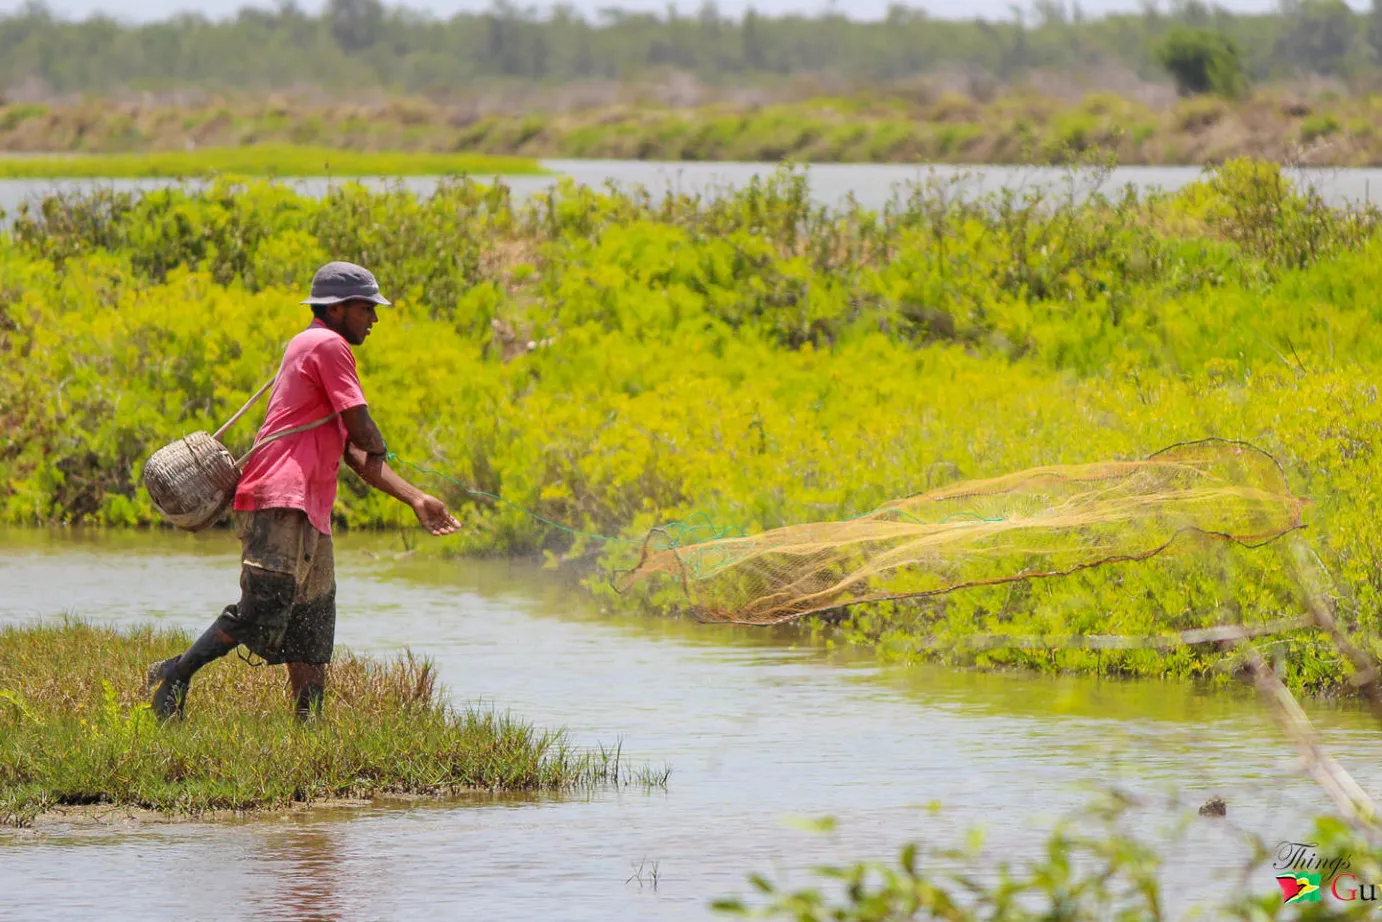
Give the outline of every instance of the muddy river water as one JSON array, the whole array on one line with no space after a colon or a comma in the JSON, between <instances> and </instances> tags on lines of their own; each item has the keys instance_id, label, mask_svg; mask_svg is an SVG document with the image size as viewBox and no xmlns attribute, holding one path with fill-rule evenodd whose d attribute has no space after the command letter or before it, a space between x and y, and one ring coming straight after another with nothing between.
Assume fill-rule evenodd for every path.
<instances>
[{"instance_id":1,"label":"muddy river water","mask_svg":"<svg viewBox=\"0 0 1382 922\"><path fill-rule=\"evenodd\" d=\"M672 767L666 789L624 788L575 796L322 809L245 821L100 827L54 824L27 831L0 831L0 919L709 919L714 897L749 893L744 876L759 871L804 885L809 866L823 861L890 856L907 840L956 846L974 826L985 830L985 855L966 870L982 875L997 862L1032 859L1053 822L1087 805L1093 786L1117 786L1146 800L1131 816L1136 830L1168 846L1163 878L1176 913L1243 891L1274 892L1270 871L1240 880L1244 830L1269 841L1308 841L1310 816L1328 807L1252 697L1180 684L1106 682L883 666L867 654L827 649L797 633L601 615L579 590L527 564L397 559L398 537L339 537L339 643L361 652L386 653L408 647L434 658L453 699L505 708L539 725L565 726L579 745L622 742L626 758ZM0 531L0 624L74 614L119 624L150 621L198 630L237 592L236 547L227 536ZM1346 767L1374 794L1382 783L1382 745L1356 710L1317 704L1310 711ZM1229 803L1228 822L1198 817L1194 807L1215 794ZM808 831L793 819L829 815L839 824L828 836Z\"/></svg>"}]
</instances>

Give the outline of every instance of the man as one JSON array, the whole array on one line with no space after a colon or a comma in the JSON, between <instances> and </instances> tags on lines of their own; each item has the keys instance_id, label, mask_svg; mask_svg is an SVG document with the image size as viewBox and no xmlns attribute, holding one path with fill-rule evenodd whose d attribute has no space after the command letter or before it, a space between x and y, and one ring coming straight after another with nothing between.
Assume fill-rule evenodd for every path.
<instances>
[{"instance_id":1,"label":"man","mask_svg":"<svg viewBox=\"0 0 1382 922\"><path fill-rule=\"evenodd\" d=\"M441 537L460 527L442 502L407 483L386 464L386 445L368 410L350 346L361 346L377 320L376 305L388 305L370 271L351 263L331 262L316 271L307 303L316 319L290 341L279 369L256 444L276 433L295 431L253 450L236 490L234 504L242 547L240 602L230 605L184 654L150 666L148 678L154 712L162 719L181 716L191 679L199 669L242 645L270 664L286 663L296 715L303 719L320 713L334 644L335 587L331 521L341 457L364 481L409 505L426 531Z\"/></svg>"}]
</instances>

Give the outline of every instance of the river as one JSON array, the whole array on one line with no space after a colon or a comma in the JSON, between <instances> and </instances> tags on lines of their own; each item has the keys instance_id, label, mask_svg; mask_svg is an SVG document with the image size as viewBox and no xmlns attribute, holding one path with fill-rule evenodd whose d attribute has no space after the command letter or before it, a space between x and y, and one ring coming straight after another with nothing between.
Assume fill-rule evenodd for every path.
<instances>
[{"instance_id":1,"label":"river","mask_svg":"<svg viewBox=\"0 0 1382 922\"><path fill-rule=\"evenodd\" d=\"M339 643L358 651L384 654L407 647L434 658L453 699L506 708L539 725L567 727L578 745L621 742L627 758L673 769L666 789L625 788L578 796L325 809L232 822L191 822L102 828L60 824L0 833L0 919L207 919L710 919L712 898L748 892L747 873L783 871L794 885L807 883L806 868L822 861L891 856L904 841L956 846L975 825L986 829L986 855L965 871L989 875L995 862L1033 859L1052 823L1088 805L1091 787L1114 785L1148 799L1131 814L1134 827L1166 847L1167 896L1177 912L1243 891L1275 892L1270 870L1239 882L1244 830L1273 843L1309 836L1308 818L1328 808L1256 701L1248 694L1175 683L1129 683L881 665L868 653L827 649L795 632L599 614L580 590L526 563L399 558L399 537L342 535L339 542ZM0 624L72 614L115 623L155 622L199 631L237 592L236 548L228 535L0 530ZM1310 711L1343 762L1370 791L1382 781L1382 746L1353 707L1320 704ZM1228 821L1199 818L1194 807L1215 794L1229 803ZM808 832L791 820L830 815L839 823L829 836Z\"/></svg>"},{"instance_id":2,"label":"river","mask_svg":"<svg viewBox=\"0 0 1382 922\"><path fill-rule=\"evenodd\" d=\"M814 201L834 208L851 196L867 208L881 208L900 186L932 178L954 182L956 191L969 195L1002 188L1042 187L1080 196L1095 188L1091 172L1048 167L972 166L881 164L815 164L807 172ZM507 177L505 181L519 198L547 191L563 176L593 188L610 183L626 188L643 186L656 196L669 189L711 195L726 188L741 187L756 177L771 175L776 165L764 163L549 160L542 163L553 175ZM1382 194L1382 168L1314 168L1302 171L1288 171L1288 176L1312 186L1329 202L1339 205L1369 202ZM96 185L125 190L138 190L168 186L172 180L0 180L0 209L12 215L24 201L33 201L47 192L88 188ZM1157 167L1121 167L1111 171L1098 187L1108 193L1129 184L1141 191L1174 190L1204 175L1199 167ZM365 178L361 181L376 188L397 185L428 195L438 181L428 176L396 179ZM340 179L314 178L286 180L307 195L319 196Z\"/></svg>"}]
</instances>

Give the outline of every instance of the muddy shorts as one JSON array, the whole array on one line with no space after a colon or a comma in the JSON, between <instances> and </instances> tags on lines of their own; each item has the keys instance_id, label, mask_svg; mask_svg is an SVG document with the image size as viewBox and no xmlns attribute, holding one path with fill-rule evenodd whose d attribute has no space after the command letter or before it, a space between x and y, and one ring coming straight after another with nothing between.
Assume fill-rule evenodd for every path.
<instances>
[{"instance_id":1,"label":"muddy shorts","mask_svg":"<svg viewBox=\"0 0 1382 922\"><path fill-rule=\"evenodd\" d=\"M309 522L304 512L293 509L271 509L236 513L242 549L241 596L238 605L229 606L225 612L231 635L268 664L293 663L327 664L331 661L334 644L335 618L335 592L334 561L331 537L318 532Z\"/></svg>"}]
</instances>

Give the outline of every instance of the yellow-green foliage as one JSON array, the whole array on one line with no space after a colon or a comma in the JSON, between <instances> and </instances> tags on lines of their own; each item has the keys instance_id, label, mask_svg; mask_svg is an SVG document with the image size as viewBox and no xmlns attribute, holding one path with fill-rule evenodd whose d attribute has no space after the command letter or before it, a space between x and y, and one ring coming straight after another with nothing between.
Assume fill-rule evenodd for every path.
<instances>
[{"instance_id":1,"label":"yellow-green foliage","mask_svg":"<svg viewBox=\"0 0 1382 922\"><path fill-rule=\"evenodd\" d=\"M520 157L477 154L366 152L345 149L278 145L258 145L181 151L163 151L135 154L90 154L70 156L0 157L0 179L199 177L221 174L297 177L334 176L387 176L475 174L484 175L542 173L536 161Z\"/></svg>"},{"instance_id":2,"label":"yellow-green foliage","mask_svg":"<svg viewBox=\"0 0 1382 922\"><path fill-rule=\"evenodd\" d=\"M652 526L696 515L748 530L841 516L959 477L985 477L1036 465L1143 456L1172 442L1215 436L1247 440L1278 456L1295 490L1313 500L1305 539L1331 571L1347 622L1376 627L1382 542L1372 507L1382 485L1374 454L1382 423L1372 371L1382 363L1376 328L1382 259L1371 216L1333 213L1254 163L1231 163L1186 192L1148 202L1125 198L1073 206L1011 195L963 205L918 188L883 215L815 210L795 174L783 174L721 201L643 200L571 188L518 208L497 188L451 183L431 201L345 188L319 204L266 185L169 192L143 199L52 200L0 244L0 408L0 517L13 522L157 523L138 478L147 453L184 431L215 428L274 368L284 342L310 319L298 302L310 273L327 255L371 264L396 300L357 355L366 391L392 451L573 528L635 541ZM905 656L920 652L919 639L994 634L1155 633L1230 620L1262 621L1298 612L1299 600L1278 551L1209 549L1177 559L1100 569L1077 579L958 594L931 606L860 610L854 634ZM579 540L433 475L409 474L454 504L467 528L447 545L458 552L600 554L594 586L613 604L677 604L674 585L628 600L600 590L608 569L629 563L633 545ZM1203 649L1174 652L988 652L979 661L1148 674L1207 672L1220 655ZM410 511L344 474L336 516L344 526L407 525ZM1296 682L1326 686L1343 671L1308 635L1285 644ZM244 425L229 437L239 447L252 437Z\"/></svg>"}]
</instances>

